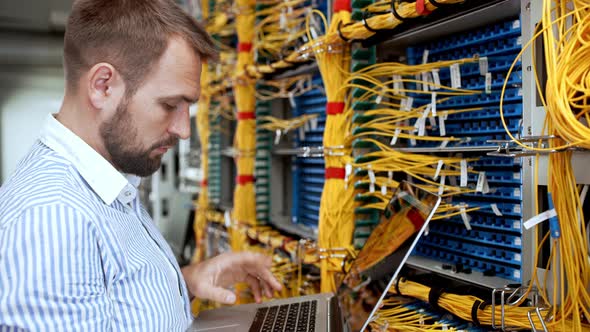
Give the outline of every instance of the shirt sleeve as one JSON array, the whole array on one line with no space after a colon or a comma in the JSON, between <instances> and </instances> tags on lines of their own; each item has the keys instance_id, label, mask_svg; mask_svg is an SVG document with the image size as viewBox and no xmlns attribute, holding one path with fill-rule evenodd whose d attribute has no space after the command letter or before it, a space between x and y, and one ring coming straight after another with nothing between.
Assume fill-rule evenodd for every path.
<instances>
[{"instance_id":1,"label":"shirt sleeve","mask_svg":"<svg viewBox=\"0 0 590 332\"><path fill-rule=\"evenodd\" d=\"M106 291L98 231L90 221L80 212L66 205L54 204L34 207L26 210L15 220L9 221L0 227L0 331L19 331L23 329L29 331L103 331L109 329L110 306Z\"/></svg>"}]
</instances>

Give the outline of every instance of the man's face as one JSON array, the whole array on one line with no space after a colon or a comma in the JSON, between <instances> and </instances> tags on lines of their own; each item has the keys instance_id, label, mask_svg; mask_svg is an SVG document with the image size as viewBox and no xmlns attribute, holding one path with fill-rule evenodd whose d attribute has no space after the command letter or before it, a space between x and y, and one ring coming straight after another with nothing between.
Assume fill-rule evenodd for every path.
<instances>
[{"instance_id":1,"label":"man's face","mask_svg":"<svg viewBox=\"0 0 590 332\"><path fill-rule=\"evenodd\" d=\"M199 83L201 68L201 62L188 45L183 40L172 38L167 49L158 63L134 95L123 97L112 117L104 121L100 126L100 133L107 151L114 166L124 173L133 174L144 177L152 174L160 168L162 156L165 152L177 144L179 139L186 139L190 137L190 125L189 106L197 101L200 91Z\"/></svg>"}]
</instances>

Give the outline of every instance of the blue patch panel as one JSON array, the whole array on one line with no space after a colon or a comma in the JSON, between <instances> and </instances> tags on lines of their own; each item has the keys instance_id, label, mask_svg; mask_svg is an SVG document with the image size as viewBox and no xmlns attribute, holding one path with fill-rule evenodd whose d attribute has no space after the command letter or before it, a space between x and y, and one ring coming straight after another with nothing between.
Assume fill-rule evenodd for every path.
<instances>
[{"instance_id":1,"label":"blue patch panel","mask_svg":"<svg viewBox=\"0 0 590 332\"><path fill-rule=\"evenodd\" d=\"M459 263L472 268L477 271L484 272L493 271L495 276L517 281L521 279L521 274L519 264L509 264L477 255L468 255L461 251L453 250L448 250L445 246L437 245L433 245L429 243L423 243L417 246L414 252L416 254L424 256L431 257L444 262Z\"/></svg>"},{"instance_id":2,"label":"blue patch panel","mask_svg":"<svg viewBox=\"0 0 590 332\"><path fill-rule=\"evenodd\" d=\"M293 180L293 188L292 221L314 227L318 226L320 201L324 183L324 162L323 158L296 158L294 163ZM315 89L295 98L295 106L292 111L294 116L300 116L306 114L318 114L317 128L309 128L304 134L304 138L300 135L299 130L295 130L295 137L296 147L315 147L323 145L323 134L326 120L325 111L326 98L319 89ZM312 80L314 86L322 86L321 76L317 75Z\"/></svg>"},{"instance_id":3,"label":"blue patch panel","mask_svg":"<svg viewBox=\"0 0 590 332\"><path fill-rule=\"evenodd\" d=\"M522 174L519 159L484 157L468 165L476 171L485 171L490 193L469 193L453 197L453 203L462 202L482 209L469 213L472 231L468 231L460 216L432 222L429 235L421 239L417 254L448 263L460 263L480 271L494 271L494 275L520 282L522 221ZM483 91L476 95L452 97L436 105L438 115L445 111L481 107L481 110L448 115L445 121L446 136L463 139L460 143L451 142L448 146L489 146L488 139L509 139L500 119L499 107L502 89L508 71L522 46L520 24L519 20L510 20L490 26L440 39L429 44L413 46L407 50L408 64L421 64L424 50L429 50L428 61L452 60L471 57L475 55L488 57L488 71L492 77L490 93L484 93L486 76L482 76L477 62L460 65L462 88ZM522 69L519 61L508 79L503 100L503 110L506 123L510 132L516 134L521 131L522 107ZM430 92L412 94L415 107L431 103ZM440 136L438 120L433 123L427 120L426 136ZM450 68L439 69L441 84L450 86ZM468 178L469 187L474 188L479 175L469 173ZM417 140L417 147L437 146L441 144ZM490 205L494 203L503 216L496 216ZM458 178L447 178L447 183L460 182ZM411 88L417 89L416 84L407 84ZM445 98L439 94L438 99Z\"/></svg>"},{"instance_id":4,"label":"blue patch panel","mask_svg":"<svg viewBox=\"0 0 590 332\"><path fill-rule=\"evenodd\" d=\"M488 44L491 42L502 41L506 39L512 39L520 37L521 33L521 26L519 18L498 24L489 26L458 35L454 35L437 41L426 46L421 46L412 48L412 52L407 53L409 58L416 54L421 58L424 49L428 49L430 54L434 56L441 55L444 59L448 53L456 49L477 46L481 44Z\"/></svg>"}]
</instances>

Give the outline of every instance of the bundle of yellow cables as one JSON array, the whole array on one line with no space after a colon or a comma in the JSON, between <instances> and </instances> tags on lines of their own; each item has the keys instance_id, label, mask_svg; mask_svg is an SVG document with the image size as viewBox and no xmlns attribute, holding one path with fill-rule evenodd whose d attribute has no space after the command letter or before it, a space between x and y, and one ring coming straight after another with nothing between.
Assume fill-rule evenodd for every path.
<instances>
[{"instance_id":1,"label":"bundle of yellow cables","mask_svg":"<svg viewBox=\"0 0 590 332\"><path fill-rule=\"evenodd\" d=\"M404 22L391 14L391 2L388 1L390 7L385 14L376 15L365 20L365 22L351 22L350 20L340 23L328 32L322 39L324 46L332 45L333 47L338 48L342 41L364 40L376 34L372 30L381 30L392 29ZM298 63L308 61L317 48L314 41L309 37L310 41L280 60L271 64L265 65L252 65L247 68L248 74L252 77L261 77L265 74L269 74L281 69L288 68ZM415 2L402 2L396 6L396 13L404 19L410 19L422 16L439 8L428 0L424 0L425 7L423 12L419 12ZM462 3L465 0L438 0L437 3L445 5L450 4ZM366 25L370 26L369 30Z\"/></svg>"},{"instance_id":2,"label":"bundle of yellow cables","mask_svg":"<svg viewBox=\"0 0 590 332\"><path fill-rule=\"evenodd\" d=\"M333 292L337 288L335 273L342 271L343 260L332 253L334 249L350 248L352 244L352 238L354 230L354 187L345 185L345 166L351 154L350 143L348 137L351 130L351 120L352 112L344 106L345 91L340 89L349 74L350 62L350 51L348 46L339 41L339 51L332 51L327 48L325 42L325 35L314 40L310 30L308 17L307 23L309 39L315 44L313 49L324 83L327 99L327 115L323 139L324 148L331 151L335 150L340 151L340 155L325 153L325 182L321 198L318 231L318 245L325 253L321 262L321 292ZM350 22L350 8L346 8L344 1L335 1L334 6L334 12L331 23L326 34L334 33L341 24ZM314 11L322 20L327 27L326 19L320 11Z\"/></svg>"}]
</instances>

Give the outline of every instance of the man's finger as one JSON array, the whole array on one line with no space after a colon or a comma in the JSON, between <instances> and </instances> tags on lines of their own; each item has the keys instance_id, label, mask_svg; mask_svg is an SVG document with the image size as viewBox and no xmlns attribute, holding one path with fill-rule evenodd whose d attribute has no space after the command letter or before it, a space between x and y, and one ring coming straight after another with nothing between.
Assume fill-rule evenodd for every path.
<instances>
[{"instance_id":1,"label":"man's finger","mask_svg":"<svg viewBox=\"0 0 590 332\"><path fill-rule=\"evenodd\" d=\"M202 287L200 293L200 297L225 304L231 304L235 303L236 299L236 295L231 291L220 287L216 287L212 285Z\"/></svg>"},{"instance_id":2,"label":"man's finger","mask_svg":"<svg viewBox=\"0 0 590 332\"><path fill-rule=\"evenodd\" d=\"M260 284L258 279L250 275L246 276L246 281L252 290L256 303L260 303L262 299L261 298L262 296L261 291Z\"/></svg>"}]
</instances>

